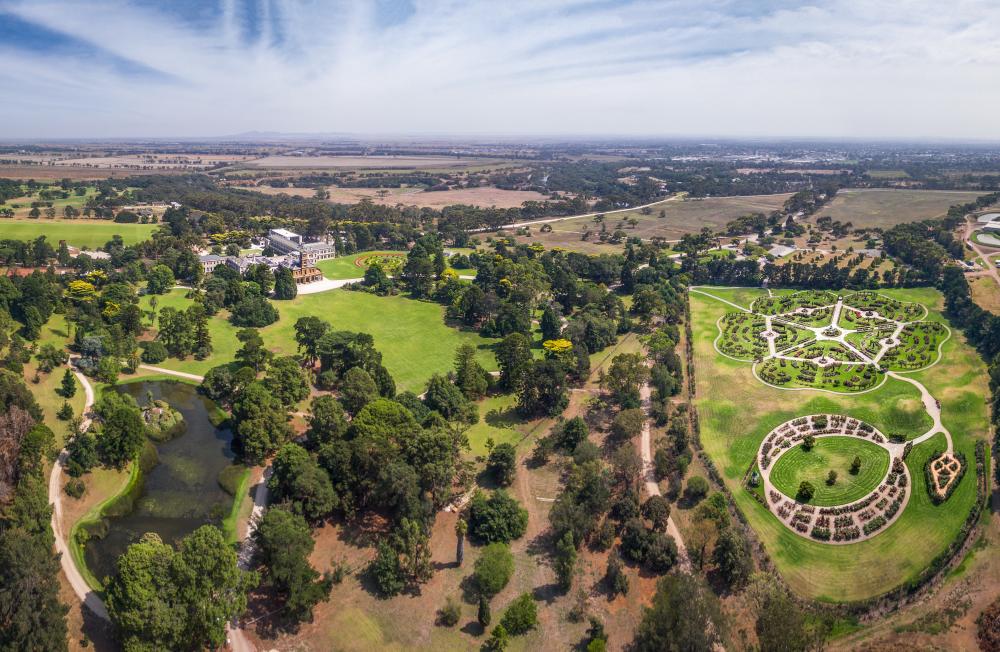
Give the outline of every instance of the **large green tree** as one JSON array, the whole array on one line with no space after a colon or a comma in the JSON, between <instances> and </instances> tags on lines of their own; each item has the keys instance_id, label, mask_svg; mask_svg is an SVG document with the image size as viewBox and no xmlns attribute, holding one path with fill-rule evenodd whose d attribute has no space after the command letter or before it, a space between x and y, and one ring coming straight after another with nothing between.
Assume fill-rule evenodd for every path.
<instances>
[{"instance_id":1,"label":"large green tree","mask_svg":"<svg viewBox=\"0 0 1000 652\"><path fill-rule=\"evenodd\" d=\"M264 566L264 578L281 593L284 599L283 610L287 617L300 621L312 620L312 610L316 604L328 598L332 583L331 578L323 577L310 565L308 558L315 544L308 524L302 517L280 507L274 507L267 511L253 534L257 547L256 559Z\"/></svg>"},{"instance_id":2,"label":"large green tree","mask_svg":"<svg viewBox=\"0 0 1000 652\"><path fill-rule=\"evenodd\" d=\"M232 413L236 442L246 460L254 464L260 464L269 455L291 437L291 431L287 423L287 413L279 399L272 394L261 381L253 381L246 386L234 403Z\"/></svg>"},{"instance_id":3,"label":"large green tree","mask_svg":"<svg viewBox=\"0 0 1000 652\"><path fill-rule=\"evenodd\" d=\"M0 649L14 651L55 651L67 649L67 630L65 618L68 608L59 601L59 563L50 551L50 545L21 528L13 527L5 529L0 528Z\"/></svg>"},{"instance_id":4,"label":"large green tree","mask_svg":"<svg viewBox=\"0 0 1000 652\"><path fill-rule=\"evenodd\" d=\"M701 577L688 573L672 573L660 580L651 607L646 609L636 634L633 646L638 652L710 652L721 640L725 625L718 599L710 590Z\"/></svg>"},{"instance_id":5,"label":"large green tree","mask_svg":"<svg viewBox=\"0 0 1000 652\"><path fill-rule=\"evenodd\" d=\"M126 650L150 650L155 649L192 650L221 646L225 641L225 626L247 609L247 594L258 582L257 574L240 570L235 550L227 543L219 530L212 526L203 526L184 539L177 550L163 543L157 535L149 533L126 550L117 562L117 572L106 585L106 599L109 615Z\"/></svg>"}]
</instances>

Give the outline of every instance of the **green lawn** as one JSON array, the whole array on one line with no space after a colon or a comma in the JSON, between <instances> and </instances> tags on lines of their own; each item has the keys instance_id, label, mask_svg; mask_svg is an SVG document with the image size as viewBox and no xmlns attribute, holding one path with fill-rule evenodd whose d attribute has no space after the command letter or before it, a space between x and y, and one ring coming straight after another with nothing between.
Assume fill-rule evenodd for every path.
<instances>
[{"instance_id":1,"label":"green lawn","mask_svg":"<svg viewBox=\"0 0 1000 652\"><path fill-rule=\"evenodd\" d=\"M294 336L294 323L300 317L313 315L328 321L335 329L369 333L375 338L375 346L383 355L383 361L395 380L399 391L412 390L420 394L432 373L445 373L453 368L455 350L464 342L470 342L478 348L478 360L487 370L496 370L496 362L490 346L497 340L480 337L476 332L461 331L444 323L444 307L436 303L412 300L401 296L381 297L365 293L341 290L300 296L292 301L273 301L280 314L279 321L260 330L267 346L278 355L291 355L297 352ZM223 311L209 321L214 351L211 357L203 361L168 359L156 366L202 375L214 366L232 361L240 345L235 335L239 329L228 322L227 313ZM185 297L187 290L173 290L169 294L157 296L158 310L167 305L183 309L191 302ZM143 310L149 310L149 297L142 297Z\"/></svg>"},{"instance_id":2,"label":"green lawn","mask_svg":"<svg viewBox=\"0 0 1000 652\"><path fill-rule=\"evenodd\" d=\"M410 390L421 393L432 373L444 373L453 369L455 352L462 343L471 343L478 348L477 360L489 371L498 368L490 346L498 340L481 337L477 332L462 331L444 324L444 307L437 303L418 301L400 296L380 297L371 294L341 290L301 296L291 301L273 301L281 315L280 321L261 330L267 344L276 354L287 355L295 353L294 324L299 317L314 315L328 321L335 329L369 333L374 337L376 347L383 355L383 362L394 378L400 391Z\"/></svg>"},{"instance_id":3,"label":"green lawn","mask_svg":"<svg viewBox=\"0 0 1000 652\"><path fill-rule=\"evenodd\" d=\"M869 441L856 437L825 437L817 439L813 449L807 452L800 444L786 452L779 458L771 472L770 478L775 487L789 497L796 497L801 481L809 481L816 490L810 503L819 506L845 505L863 497L876 488L886 474L890 461L888 452L883 448ZM849 470L856 455L862 462L858 475L852 475ZM833 485L827 485L827 476L831 469L839 475Z\"/></svg>"},{"instance_id":4,"label":"green lawn","mask_svg":"<svg viewBox=\"0 0 1000 652\"><path fill-rule=\"evenodd\" d=\"M232 361L241 345L236 336L238 329L228 321L228 311L222 311L208 321L212 340L213 355L204 360L169 358L154 366L200 375L204 375L212 367ZM140 305L143 311L147 312L151 310L151 299L155 296L157 304L156 313L166 307L184 310L193 303L186 296L189 290L175 289L164 295L145 295L140 298ZM150 326L149 318L144 318L144 325ZM155 333L155 326L150 332Z\"/></svg>"},{"instance_id":5,"label":"green lawn","mask_svg":"<svg viewBox=\"0 0 1000 652\"><path fill-rule=\"evenodd\" d=\"M407 251L383 251L368 251L339 257L318 262L317 267L321 270L326 278L337 280L356 278L362 278L368 266L360 266L356 264L357 259L371 256L386 255L401 256L405 258Z\"/></svg>"},{"instance_id":6,"label":"green lawn","mask_svg":"<svg viewBox=\"0 0 1000 652\"><path fill-rule=\"evenodd\" d=\"M517 396L512 394L500 394L485 398L478 403L480 421L465 432L469 441L471 454L475 456L484 456L488 453L486 445L487 440L492 438L494 444L509 443L516 445L523 439L524 435L522 428L526 423L516 412Z\"/></svg>"},{"instance_id":7,"label":"green lawn","mask_svg":"<svg viewBox=\"0 0 1000 652\"><path fill-rule=\"evenodd\" d=\"M111 221L77 220L66 220L41 218L37 220L0 220L0 239L33 240L42 235L54 246L62 239L72 246L94 250L100 248L117 234L121 236L126 244L133 244L149 239L158 226L154 224L117 224Z\"/></svg>"},{"instance_id":8,"label":"green lawn","mask_svg":"<svg viewBox=\"0 0 1000 652\"><path fill-rule=\"evenodd\" d=\"M778 571L795 591L805 596L830 601L860 600L883 593L918 575L955 537L975 500L975 472L967 473L949 500L938 507L931 503L924 481L923 462L944 444L940 435L914 448L907 461L913 485L910 500L901 517L871 540L836 546L806 539L789 530L742 486L742 477L754 462L759 444L769 431L786 420L806 414L839 413L862 419L884 432L913 437L927 430L930 418L920 408L917 388L892 378L876 390L862 394L836 395L811 391L784 392L754 380L748 363L732 361L717 354L711 344L717 335L716 320L732 307L694 292L691 298L701 444L724 478L737 503L760 538ZM975 440L987 438L989 422L983 397L989 395L984 363L958 333L942 345L943 361L929 369L908 375L922 382L941 403L943 421L954 437L956 448L973 461ZM928 320L941 321L942 296L932 288L885 291L901 301L915 301L931 308ZM705 290L746 306L745 300L766 293L752 290Z\"/></svg>"},{"instance_id":9,"label":"green lawn","mask_svg":"<svg viewBox=\"0 0 1000 652\"><path fill-rule=\"evenodd\" d=\"M43 410L44 422L56 434L56 444L61 448L68 433L67 423L56 418L56 414L66 399L56 392L61 388L62 379L68 366L64 365L54 369L49 373L37 372L38 383L34 382L37 369L37 360L33 357L25 367L26 384ZM53 314L42 330L36 345L51 344L62 347L68 343L68 330L64 314ZM75 415L81 415L85 404L85 394L79 381L75 381L77 392L67 401L72 407Z\"/></svg>"}]
</instances>

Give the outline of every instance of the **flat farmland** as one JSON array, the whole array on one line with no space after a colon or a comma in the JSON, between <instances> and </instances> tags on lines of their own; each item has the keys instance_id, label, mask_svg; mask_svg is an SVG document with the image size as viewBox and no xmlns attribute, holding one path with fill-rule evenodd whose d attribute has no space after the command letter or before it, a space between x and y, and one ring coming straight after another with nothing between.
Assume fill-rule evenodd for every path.
<instances>
[{"instance_id":1,"label":"flat farmland","mask_svg":"<svg viewBox=\"0 0 1000 652\"><path fill-rule=\"evenodd\" d=\"M41 218L36 220L24 220L8 219L0 220L0 239L33 240L43 234L54 247L59 240L65 240L67 244L79 248L96 249L104 245L115 235L120 235L126 244L133 244L149 239L158 226L154 224L120 224L105 220L88 220L84 219L66 220Z\"/></svg>"},{"instance_id":2,"label":"flat farmland","mask_svg":"<svg viewBox=\"0 0 1000 652\"><path fill-rule=\"evenodd\" d=\"M520 207L525 201L543 201L548 198L541 193L530 191L505 190L493 187L485 187L426 192L418 188L397 188L389 189L389 194L383 198L378 197L378 189L360 188L341 188L331 187L327 189L330 194L330 201L336 203L355 204L366 198L376 203L386 205L404 204L439 209L449 205L462 204L485 207L511 208Z\"/></svg>"},{"instance_id":3,"label":"flat farmland","mask_svg":"<svg viewBox=\"0 0 1000 652\"><path fill-rule=\"evenodd\" d=\"M43 165L0 165L0 178L4 178L24 180L33 179L41 181L68 178L72 180L95 180L154 174L178 174L183 170L107 168L79 166Z\"/></svg>"},{"instance_id":4,"label":"flat farmland","mask_svg":"<svg viewBox=\"0 0 1000 652\"><path fill-rule=\"evenodd\" d=\"M829 205L819 211L816 215L823 216L829 215L835 220L843 222L851 222L855 228L888 228L898 224L942 217L952 205L971 201L985 193L960 191L914 190L886 189L846 189L840 191Z\"/></svg>"},{"instance_id":5,"label":"flat farmland","mask_svg":"<svg viewBox=\"0 0 1000 652\"><path fill-rule=\"evenodd\" d=\"M245 162L246 167L275 169L288 168L309 168L368 169L372 170L385 169L424 169L428 168L461 169L478 166L505 163L500 160L469 157L431 156L300 156L274 155Z\"/></svg>"},{"instance_id":6,"label":"flat farmland","mask_svg":"<svg viewBox=\"0 0 1000 652\"><path fill-rule=\"evenodd\" d=\"M50 165L58 167L135 168L144 168L157 170L168 169L203 169L220 164L230 164L244 161L254 157L241 155L185 154L150 153L148 154L134 154L115 156L98 156L56 159L50 161Z\"/></svg>"},{"instance_id":7,"label":"flat farmland","mask_svg":"<svg viewBox=\"0 0 1000 652\"><path fill-rule=\"evenodd\" d=\"M657 236L669 240L679 240L684 234L697 232L706 227L716 230L735 218L750 213L769 213L780 208L791 195L787 193L769 195L722 197L699 199L668 199L651 206L652 212L647 216L640 210L635 210L607 213L604 220L609 233L621 228L630 237L638 237L647 240ZM597 238L602 226L595 222L593 217L582 217L551 222L552 233L540 233L541 224L531 225L532 238L517 238L523 242L539 242L548 247L557 247L589 253L610 252L621 249L624 245L609 245L600 243ZM581 236L587 230L592 232L590 242L582 241ZM630 218L638 221L634 228L627 223ZM666 212L664 217L659 216L661 211Z\"/></svg>"}]
</instances>

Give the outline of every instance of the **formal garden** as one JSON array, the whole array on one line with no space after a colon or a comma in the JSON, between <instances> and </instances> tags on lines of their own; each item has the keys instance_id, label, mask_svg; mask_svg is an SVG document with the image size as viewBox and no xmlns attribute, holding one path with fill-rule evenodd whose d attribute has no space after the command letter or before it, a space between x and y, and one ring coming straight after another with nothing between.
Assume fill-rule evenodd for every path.
<instances>
[{"instance_id":1,"label":"formal garden","mask_svg":"<svg viewBox=\"0 0 1000 652\"><path fill-rule=\"evenodd\" d=\"M942 296L933 289L891 290L878 293L788 292L703 287L691 290L693 353L697 371L697 404L701 441L707 455L784 579L800 594L826 601L864 601L915 579L927 570L966 526L977 496L975 443L987 437L984 370L975 350L953 337L941 312ZM754 342L752 327L765 320L758 336L765 343L731 356L733 344ZM800 335L780 340L777 326Z\"/></svg>"}]
</instances>

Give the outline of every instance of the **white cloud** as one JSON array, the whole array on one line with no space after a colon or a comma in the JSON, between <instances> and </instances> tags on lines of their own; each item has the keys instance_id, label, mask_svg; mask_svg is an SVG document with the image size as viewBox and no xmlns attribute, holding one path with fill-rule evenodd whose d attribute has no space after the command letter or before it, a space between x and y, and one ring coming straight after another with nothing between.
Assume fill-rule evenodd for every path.
<instances>
[{"instance_id":1,"label":"white cloud","mask_svg":"<svg viewBox=\"0 0 1000 652\"><path fill-rule=\"evenodd\" d=\"M95 56L63 56L12 46L0 47L0 81L8 90L0 112L0 135L7 137L219 135L254 130L297 132L797 136L1000 139L995 107L1000 106L1000 6L988 0L878 2L840 0L807 5L760 2L753 12L737 0L610 3L551 2L415 2L411 16L382 29L376 8L370 3L279 0L249 0L258 29L248 30L247 0L222 0L216 22L206 25L123 0L0 0L0 11L93 45ZM111 63L115 57L160 74L136 74Z\"/></svg>"}]
</instances>

